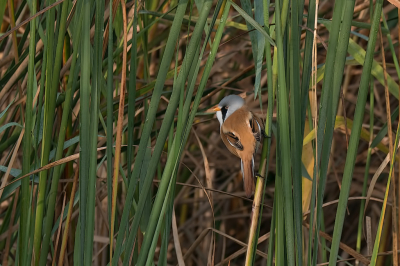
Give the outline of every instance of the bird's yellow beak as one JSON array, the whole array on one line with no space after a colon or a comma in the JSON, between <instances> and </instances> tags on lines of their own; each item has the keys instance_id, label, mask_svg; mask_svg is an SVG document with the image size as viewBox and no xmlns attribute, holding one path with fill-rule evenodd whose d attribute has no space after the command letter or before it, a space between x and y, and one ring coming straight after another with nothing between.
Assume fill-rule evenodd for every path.
<instances>
[{"instance_id":1,"label":"bird's yellow beak","mask_svg":"<svg viewBox=\"0 0 400 266\"><path fill-rule=\"evenodd\" d=\"M219 111L221 111L221 107L220 109L218 106L212 109L212 110L216 112Z\"/></svg>"}]
</instances>

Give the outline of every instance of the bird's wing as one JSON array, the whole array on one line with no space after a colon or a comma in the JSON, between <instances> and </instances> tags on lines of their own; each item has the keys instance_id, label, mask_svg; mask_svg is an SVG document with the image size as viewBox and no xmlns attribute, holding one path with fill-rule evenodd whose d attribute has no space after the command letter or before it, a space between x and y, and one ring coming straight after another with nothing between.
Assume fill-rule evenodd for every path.
<instances>
[{"instance_id":1,"label":"bird's wing","mask_svg":"<svg viewBox=\"0 0 400 266\"><path fill-rule=\"evenodd\" d=\"M249 122L254 136L257 141L257 142L261 142L262 137L265 135L264 130L264 124L261 118L260 118L252 112L251 111L252 117Z\"/></svg>"},{"instance_id":2,"label":"bird's wing","mask_svg":"<svg viewBox=\"0 0 400 266\"><path fill-rule=\"evenodd\" d=\"M231 132L223 132L221 129L221 137L224 143L230 152L237 156L238 157L240 157L237 152L237 150L241 151L243 150L243 146L239 139L236 135Z\"/></svg>"}]
</instances>

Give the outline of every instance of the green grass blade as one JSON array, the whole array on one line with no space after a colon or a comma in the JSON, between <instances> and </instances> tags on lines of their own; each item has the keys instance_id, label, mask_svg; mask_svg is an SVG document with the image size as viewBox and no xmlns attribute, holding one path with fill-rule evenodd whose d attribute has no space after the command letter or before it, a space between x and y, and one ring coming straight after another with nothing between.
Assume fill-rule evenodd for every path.
<instances>
[{"instance_id":1,"label":"green grass blade","mask_svg":"<svg viewBox=\"0 0 400 266\"><path fill-rule=\"evenodd\" d=\"M279 152L281 157L282 185L283 185L285 222L286 243L287 265L291 266L295 266L294 237L293 212L292 186L291 163L289 128L289 116L288 109L289 111L288 93L286 85L285 74L284 55L283 36L281 14L281 5L280 1L276 1L276 30L278 69L278 90L277 95L278 119L279 129L278 134Z\"/></svg>"},{"instance_id":2,"label":"green grass blade","mask_svg":"<svg viewBox=\"0 0 400 266\"><path fill-rule=\"evenodd\" d=\"M256 53L257 57L255 58L256 70L256 74L254 87L254 91L255 99L258 94L260 89L261 78L261 74L263 58L265 45L265 38L262 34L262 33L257 31L256 37L257 41L257 47L256 45L257 50ZM264 22L264 9L263 7L264 5L262 0L256 0L255 3L255 21L261 25L264 23L264 29L266 32L266 27L269 23L268 21L266 25ZM268 8L267 11L268 13Z\"/></svg>"},{"instance_id":3,"label":"green grass blade","mask_svg":"<svg viewBox=\"0 0 400 266\"><path fill-rule=\"evenodd\" d=\"M371 260L371 264L369 265L375 266L379 250L382 232L383 224L384 221L387 204L389 191L390 191L390 185L393 173L395 163L395 159L398 148L399 139L400 133L400 127L398 126L396 134L396 138L395 140L393 154L391 160L389 174L385 193L384 198L383 206L382 208L377 231L372 255Z\"/></svg>"},{"instance_id":4,"label":"green grass blade","mask_svg":"<svg viewBox=\"0 0 400 266\"><path fill-rule=\"evenodd\" d=\"M152 207L151 205L152 201L152 193L151 188L148 193L145 195L146 199L146 201L144 205L144 210L139 224L140 228L144 235L147 231L147 226L149 222L149 218ZM147 171L146 170L150 167L149 163L151 158L151 149L147 149L144 159L142 167L142 170L140 174L139 189L140 192L143 188L144 183ZM149 139L148 143L148 147L151 147L151 140Z\"/></svg>"},{"instance_id":5,"label":"green grass blade","mask_svg":"<svg viewBox=\"0 0 400 266\"><path fill-rule=\"evenodd\" d=\"M357 62L363 65L365 64L366 53L364 49L359 45L355 43L352 39L349 39L349 43L348 50L349 54L352 55ZM383 70L382 66L375 60L373 60L371 73L384 87L385 83L385 82ZM399 94L398 85L390 75L387 75L387 82L388 88L390 93L398 99L399 99Z\"/></svg>"},{"instance_id":6,"label":"green grass blade","mask_svg":"<svg viewBox=\"0 0 400 266\"><path fill-rule=\"evenodd\" d=\"M231 4L240 15L251 25L261 33L263 34L265 38L269 41L271 45L276 46L275 42L273 40L259 24L242 9L240 7L230 0Z\"/></svg>"},{"instance_id":7,"label":"green grass blade","mask_svg":"<svg viewBox=\"0 0 400 266\"><path fill-rule=\"evenodd\" d=\"M174 198L170 198L170 204L168 209L167 210L167 219L165 219L163 237L162 235L162 240L160 253L158 263L162 266L168 265L167 264L168 245L169 239L172 220L172 211L174 200ZM170 154L172 147L173 143L174 129L174 124L172 124L171 127L168 138L168 154ZM161 178L161 173L159 173L157 177ZM177 59L178 53L177 55L176 53L176 61Z\"/></svg>"},{"instance_id":8,"label":"green grass blade","mask_svg":"<svg viewBox=\"0 0 400 266\"><path fill-rule=\"evenodd\" d=\"M265 131L268 136L272 136L272 120L274 105L273 76L272 69L271 46L269 42L266 42L265 47L266 64L267 68L268 86L268 104L265 127ZM266 178L267 178L269 166L269 159L271 143L271 138L264 139L262 154L261 155L259 173ZM272 230L275 230L275 214L272 215L271 234L269 242L268 255L268 262L271 266L273 255L273 251L274 234ZM262 215L260 214L257 228L257 232L254 239L252 241L252 246L253 248L250 255L253 257L252 261L254 264L257 245L254 244L258 242L259 232L260 232ZM270 2L268 0L263 6L264 23L266 32L270 35L269 18L269 6ZM265 197L262 197L261 202L260 213L263 214L263 206ZM266 182L265 180L263 190L263 195L265 195ZM274 211L275 209L275 203L274 205Z\"/></svg>"},{"instance_id":9,"label":"green grass blade","mask_svg":"<svg viewBox=\"0 0 400 266\"><path fill-rule=\"evenodd\" d=\"M274 205L276 204L276 209L275 220L276 228L275 257L275 265L286 265L285 256L285 251L286 249L285 244L285 240L284 207L284 193L282 184L281 165L281 154L277 148L276 156L277 170L276 168L275 190L275 194L276 194L275 198Z\"/></svg>"},{"instance_id":10,"label":"green grass blade","mask_svg":"<svg viewBox=\"0 0 400 266\"><path fill-rule=\"evenodd\" d=\"M137 179L140 172L151 131L154 123L158 105L166 77L173 54L176 42L180 32L179 30L181 25L188 1L186 0L181 0L177 10L175 16L164 54L160 66L160 70L157 77L148 113L146 117L146 121L141 138L133 172L131 178ZM127 227L130 208L129 204L126 204L123 211L118 235L116 243L116 247L114 255L112 259L112 265L117 265L117 262L122 252L122 244ZM136 183L130 181L126 197L126 202L131 202L134 195ZM136 231L140 217L134 219L131 231L135 231ZM138 202L138 210L144 207L139 205L144 203L144 200ZM136 232L132 232L133 236Z\"/></svg>"},{"instance_id":11,"label":"green grass blade","mask_svg":"<svg viewBox=\"0 0 400 266\"><path fill-rule=\"evenodd\" d=\"M305 45L304 54L302 76L301 95L302 99L301 128L301 134L303 138L304 132L304 128L306 121L306 114L308 103L308 97L309 93L310 81L312 69L312 59L313 37L313 33L310 31L306 31ZM306 26L311 29L314 27L315 20L316 4L316 0L310 0L308 5L307 24Z\"/></svg>"},{"instance_id":12,"label":"green grass blade","mask_svg":"<svg viewBox=\"0 0 400 266\"><path fill-rule=\"evenodd\" d=\"M50 237L50 233L54 216L54 211L56 200L58 184L59 178L60 178L59 167L57 167L53 173L51 188L49 196L49 202L47 208L46 217L44 225L44 237L42 243L42 248L40 262L41 265L45 265L47 261L47 254L49 249ZM52 88L56 90L59 80L61 66L62 60L62 54L64 43L64 37L66 30L66 22L68 11L68 2L64 2L62 5L62 9L61 13L59 31L57 43L56 56L54 64L54 74ZM61 159L65 137L66 129L68 120L69 110L70 106L64 110L66 114L62 114L66 116L64 119L60 129L60 133L58 141L57 152L56 160ZM66 102L70 105L72 98L72 92L70 92L68 101Z\"/></svg>"},{"instance_id":13,"label":"green grass blade","mask_svg":"<svg viewBox=\"0 0 400 266\"><path fill-rule=\"evenodd\" d=\"M273 265L273 261L274 255L273 257L274 251L274 247L276 232L275 234L276 226L276 212L277 214L276 207L276 197L277 193L275 193L274 198L274 204L272 212L271 221L270 234L268 244L268 250L267 255L268 253L267 262L266 266L271 266Z\"/></svg>"},{"instance_id":14,"label":"green grass blade","mask_svg":"<svg viewBox=\"0 0 400 266\"><path fill-rule=\"evenodd\" d=\"M112 197L112 184L113 164L112 160L113 150L113 29L112 4L114 3L110 0L109 7L110 10L109 25L108 54L107 61L107 122L107 148L106 152L107 156L107 195L110 200ZM109 199L108 203L108 221L111 225L111 202ZM110 257L112 257L112 254L110 250ZM110 238L114 236L109 235ZM134 45L131 47L135 47ZM111 229L110 232L111 235Z\"/></svg>"},{"instance_id":15,"label":"green grass blade","mask_svg":"<svg viewBox=\"0 0 400 266\"><path fill-rule=\"evenodd\" d=\"M4 24L3 23L3 17L6 9L7 3L7 1L5 0L1 1L0 2L0 25ZM35 8L33 9L31 10L31 15L35 13L32 13L34 10L36 14L36 10L35 10L36 6L36 4L35 4Z\"/></svg>"},{"instance_id":16,"label":"green grass blade","mask_svg":"<svg viewBox=\"0 0 400 266\"><path fill-rule=\"evenodd\" d=\"M371 25L370 23L366 23L353 20L351 23L352 26L362 29L371 29ZM318 18L317 21L322 24L328 27L331 25L332 25L333 19L331 20L322 18ZM387 34L390 32L387 29L383 28L382 28L382 33Z\"/></svg>"},{"instance_id":17,"label":"green grass blade","mask_svg":"<svg viewBox=\"0 0 400 266\"><path fill-rule=\"evenodd\" d=\"M363 67L363 71L361 77L360 87L355 111L352 132L350 136L349 146L343 175L342 184L336 217L330 256L329 260L330 266L336 265L336 259L338 252L340 240L342 232L345 214L352 177L360 135L363 118L364 110L369 90L368 87L371 71L375 46L382 8L383 0L377 0L372 21L371 33L369 39L367 50L366 59Z\"/></svg>"},{"instance_id":18,"label":"green grass blade","mask_svg":"<svg viewBox=\"0 0 400 266\"><path fill-rule=\"evenodd\" d=\"M212 5L212 1L209 0L203 3L203 7L200 14L191 38L187 52L183 61L181 70L178 76L176 88L182 89L186 80L188 77L191 66L194 61L195 52L199 44L206 20ZM138 260L137 265L144 265L147 257L156 226L157 219L153 218L159 216L168 186L169 179L166 177L171 175L168 174L167 167L172 164L167 164L166 168L164 171L162 180L160 184L152 211L149 226L142 245ZM160 130L160 134L157 140L156 146L150 164L152 165L159 160L160 152L156 153L157 145L162 146L170 129L171 117L175 111L179 101L179 90L177 89L173 91L164 120ZM177 160L177 148L174 153L172 150L172 156L167 159L173 162ZM179 143L180 145L180 133L177 131L175 139L175 146ZM150 179L154 174L155 170L147 172L146 181ZM191 95L188 95L187 99L191 99ZM146 192L147 188L142 190L142 192ZM142 196L139 203L142 201ZM162 142L158 143L160 139ZM167 125L166 122L170 122Z\"/></svg>"},{"instance_id":19,"label":"green grass blade","mask_svg":"<svg viewBox=\"0 0 400 266\"><path fill-rule=\"evenodd\" d=\"M45 91L44 121L43 128L41 166L46 165L49 161L49 154L52 142L52 131L54 122L56 94L57 93L56 89L52 89L53 67L46 67L46 88L50 88ZM35 223L34 246L34 251L35 265L38 265L40 257L40 250L42 238L42 230L44 214L45 197L46 191L47 176L48 170L40 172L40 177L38 191L39 189L38 196ZM47 44L46 48L47 56L47 66L52 66L54 63L54 21L55 9L50 9L46 14L46 30ZM53 0L48 0L48 5L52 4Z\"/></svg>"},{"instance_id":20,"label":"green grass blade","mask_svg":"<svg viewBox=\"0 0 400 266\"><path fill-rule=\"evenodd\" d=\"M261 70L262 60L263 54L261 49L261 51L260 60L258 54L260 51L260 49L258 49L258 45L261 44L261 39L258 35L262 33L258 33L253 29L255 29L250 22L246 20L246 23L248 31L249 36L251 41L251 45L253 56L253 60L255 61L256 67L256 80L254 89L255 93L255 98L257 95L257 93L259 85ZM253 15L252 1L248 0L242 0L240 1L244 12L246 12L247 16L248 17L252 19ZM257 15L256 23L260 23L261 22L257 19L262 19L262 10L263 9L258 6L258 11L256 7L255 8L256 15ZM255 5L262 5L262 2L260 0L256 0L255 2L254 0ZM259 14L261 11L261 17ZM257 79L258 81L258 87L257 84ZM263 47L259 48L263 49Z\"/></svg>"},{"instance_id":21,"label":"green grass blade","mask_svg":"<svg viewBox=\"0 0 400 266\"><path fill-rule=\"evenodd\" d=\"M299 1L292 1L290 24L291 31L290 48L289 46L290 67L293 71L290 71L290 115L291 145L293 180L293 190L295 231L296 257L297 265L301 266L303 261L302 257L303 251L302 238L302 222L303 218L302 211L302 160L302 135L301 131L302 127L300 123L304 120L301 116L302 112L302 102L300 82L300 50L299 15L298 11L299 7Z\"/></svg>"},{"instance_id":22,"label":"green grass blade","mask_svg":"<svg viewBox=\"0 0 400 266\"><path fill-rule=\"evenodd\" d=\"M385 17L385 14L382 14L382 18L384 25L384 29L386 29L389 31L386 35L388 42L392 57L395 65L396 71L398 76L400 76L400 68L397 56L396 57L396 52L395 52L393 43L389 29L388 24L387 26L387 21ZM383 29L382 30L383 32Z\"/></svg>"},{"instance_id":23,"label":"green grass blade","mask_svg":"<svg viewBox=\"0 0 400 266\"><path fill-rule=\"evenodd\" d=\"M25 133L23 141L23 165L22 174L25 175L30 171L30 159L32 143L32 136L31 132L33 125L33 112L32 108L33 100L33 96L36 79L34 60L36 49L36 19L33 19L30 23L29 59L28 72L28 77L27 96L25 110ZM27 265L31 258L27 257L29 237L28 231L30 228L29 219L31 215L30 212L30 196L29 179L25 177L21 182L21 209L19 238L19 242L20 258L19 256L20 265ZM31 15L36 14L37 5L36 1L32 1ZM4 9L0 8L1 16L0 21L2 21ZM3 5L6 1L2 1ZM8 109L8 106L5 111Z\"/></svg>"},{"instance_id":24,"label":"green grass blade","mask_svg":"<svg viewBox=\"0 0 400 266\"><path fill-rule=\"evenodd\" d=\"M339 40L336 50L335 71L333 75L332 93L330 96L331 110L327 110L327 118L323 143L323 149L321 157L320 179L318 186L317 211L318 216L317 217L316 230L319 230L323 212L322 207L328 169L328 166L331 155L331 150L335 120L337 112L337 107L339 102L343 73L345 64L348 45L347 39L349 41L351 26L351 22L353 18L353 13L355 1L346 1L345 4L342 20L342 24L340 29ZM314 253L317 254L318 248L318 244L316 240L314 243ZM315 254L313 263L316 263L317 256Z\"/></svg>"},{"instance_id":25,"label":"green grass blade","mask_svg":"<svg viewBox=\"0 0 400 266\"><path fill-rule=\"evenodd\" d=\"M89 159L89 174L87 195L84 195L87 199L85 234L85 261L85 265L89 265L92 264L93 245L95 218L95 208L96 204L95 197L96 192L97 152L97 142L98 130L99 116L98 112L99 108L99 93L103 85L104 78L102 72L102 60L104 21L104 8L105 2L101 0L96 0L96 6L94 46L93 60L89 55L88 62L94 61L93 62L92 80L90 106L90 129L89 136L90 134ZM85 49L89 49L88 53L90 53L90 43L85 45Z\"/></svg>"},{"instance_id":26,"label":"green grass blade","mask_svg":"<svg viewBox=\"0 0 400 266\"><path fill-rule=\"evenodd\" d=\"M80 265L85 265L87 252L86 254L86 225L88 222L87 212L88 206L88 201L87 196L89 188L89 180L90 156L91 152L90 145L90 107L90 67L91 63L90 38L90 1L88 0L83 1L81 15L83 16L82 29L82 39L80 51L81 63L80 95L80 167L79 188L80 192L79 207L79 220L80 234L79 236L81 244L80 255Z\"/></svg>"},{"instance_id":27,"label":"green grass blade","mask_svg":"<svg viewBox=\"0 0 400 266\"><path fill-rule=\"evenodd\" d=\"M166 212L165 219L163 225L162 241L158 260L158 264L162 266L168 265L167 264L168 245L171 227L174 204L174 197L169 197L169 201ZM167 148L168 146L168 155L170 155L172 148L174 136L174 123L172 123L171 126L168 137ZM175 53L175 61L174 87L177 83L176 80L178 75L177 74L177 70L179 63L179 52L178 54L179 40L177 46L177 50ZM178 110L183 110L184 93L185 94L184 90L181 90L180 100ZM161 173L161 166L159 163L159 169L157 173L158 178L161 179L162 174ZM177 114L179 115L178 119L182 122L182 111ZM171 194L175 196L175 184L172 188ZM173 176L172 179L176 181L176 176ZM175 171L174 175L177 175L177 171ZM152 246L149 250L153 250ZM153 240L152 244L153 246L154 242Z\"/></svg>"},{"instance_id":28,"label":"green grass blade","mask_svg":"<svg viewBox=\"0 0 400 266\"><path fill-rule=\"evenodd\" d=\"M133 162L133 146L134 138L133 134L135 114L136 85L137 60L137 31L133 30L132 35L131 58L130 71L128 87L128 104L129 102L128 109L128 139L127 162L128 167L127 171L127 176L131 176L131 166ZM137 0L136 0L134 8L133 29L136 29L138 23L137 8Z\"/></svg>"},{"instance_id":29,"label":"green grass blade","mask_svg":"<svg viewBox=\"0 0 400 266\"><path fill-rule=\"evenodd\" d=\"M374 86L373 84L374 80L371 76L369 85L370 87L370 142L370 146L368 149L367 157L365 165L365 171L362 192L362 197L366 197L369 176L369 172L371 159L372 147L373 132L374 118ZM358 226L357 236L356 249L357 252L360 252L361 248L363 222L365 203L366 199L362 199L360 203L360 208Z\"/></svg>"},{"instance_id":30,"label":"green grass blade","mask_svg":"<svg viewBox=\"0 0 400 266\"><path fill-rule=\"evenodd\" d=\"M319 167L321 159L322 145L325 133L325 129L327 117L331 110L330 106L331 106L330 92L332 91L333 75L325 75L322 87L321 105L320 116L319 114L318 125L316 147L316 158L314 164L313 185L310 208L311 212L310 221L310 229L309 244L310 248L314 239L319 237L314 237L314 229L315 227L314 222L316 213L314 211L315 207L315 203L317 177L319 173ZM336 58L336 49L338 42L342 16L344 8L345 1L341 0L335 1L335 2L332 20L332 25L329 38L329 44L325 66L325 73L334 73L335 62ZM311 248L309 251L308 258L309 256L308 264L312 266L312 259Z\"/></svg>"},{"instance_id":31,"label":"green grass blade","mask_svg":"<svg viewBox=\"0 0 400 266\"><path fill-rule=\"evenodd\" d=\"M169 201L170 203L170 197L171 199L174 194L169 192L176 186L171 182L175 180L175 178L171 178L166 192L167 197L165 199L162 205L161 213L165 213L167 206L170 206ZM158 241L158 237L154 237L152 243L151 242L150 252L147 256L146 266L150 266L154 265L154 261L153 260L154 254ZM158 220L154 235L154 236L158 236L160 232L163 223L164 217L164 215L159 215ZM175 172L173 176L176 176Z\"/></svg>"}]
</instances>

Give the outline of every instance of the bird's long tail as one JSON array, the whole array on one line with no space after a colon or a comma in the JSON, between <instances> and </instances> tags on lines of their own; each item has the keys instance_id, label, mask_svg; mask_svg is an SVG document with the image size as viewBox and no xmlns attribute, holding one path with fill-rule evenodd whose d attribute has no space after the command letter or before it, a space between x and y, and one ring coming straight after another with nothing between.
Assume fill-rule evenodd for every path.
<instances>
[{"instance_id":1,"label":"bird's long tail","mask_svg":"<svg viewBox=\"0 0 400 266\"><path fill-rule=\"evenodd\" d=\"M241 162L241 166L245 192L247 197L250 198L253 194L255 190L254 173L254 158L252 157L249 159L242 159Z\"/></svg>"}]
</instances>

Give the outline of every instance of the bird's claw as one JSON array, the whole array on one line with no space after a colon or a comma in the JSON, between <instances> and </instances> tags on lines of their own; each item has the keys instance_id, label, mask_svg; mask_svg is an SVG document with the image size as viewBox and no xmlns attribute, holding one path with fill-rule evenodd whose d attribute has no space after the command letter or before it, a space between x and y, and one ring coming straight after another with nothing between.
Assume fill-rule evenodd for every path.
<instances>
[{"instance_id":1,"label":"bird's claw","mask_svg":"<svg viewBox=\"0 0 400 266\"><path fill-rule=\"evenodd\" d=\"M268 136L264 130L261 130L261 132L264 138L270 138L272 137Z\"/></svg>"},{"instance_id":2,"label":"bird's claw","mask_svg":"<svg viewBox=\"0 0 400 266\"><path fill-rule=\"evenodd\" d=\"M258 173L256 173L255 176L256 177L260 178L265 179L263 176Z\"/></svg>"}]
</instances>

